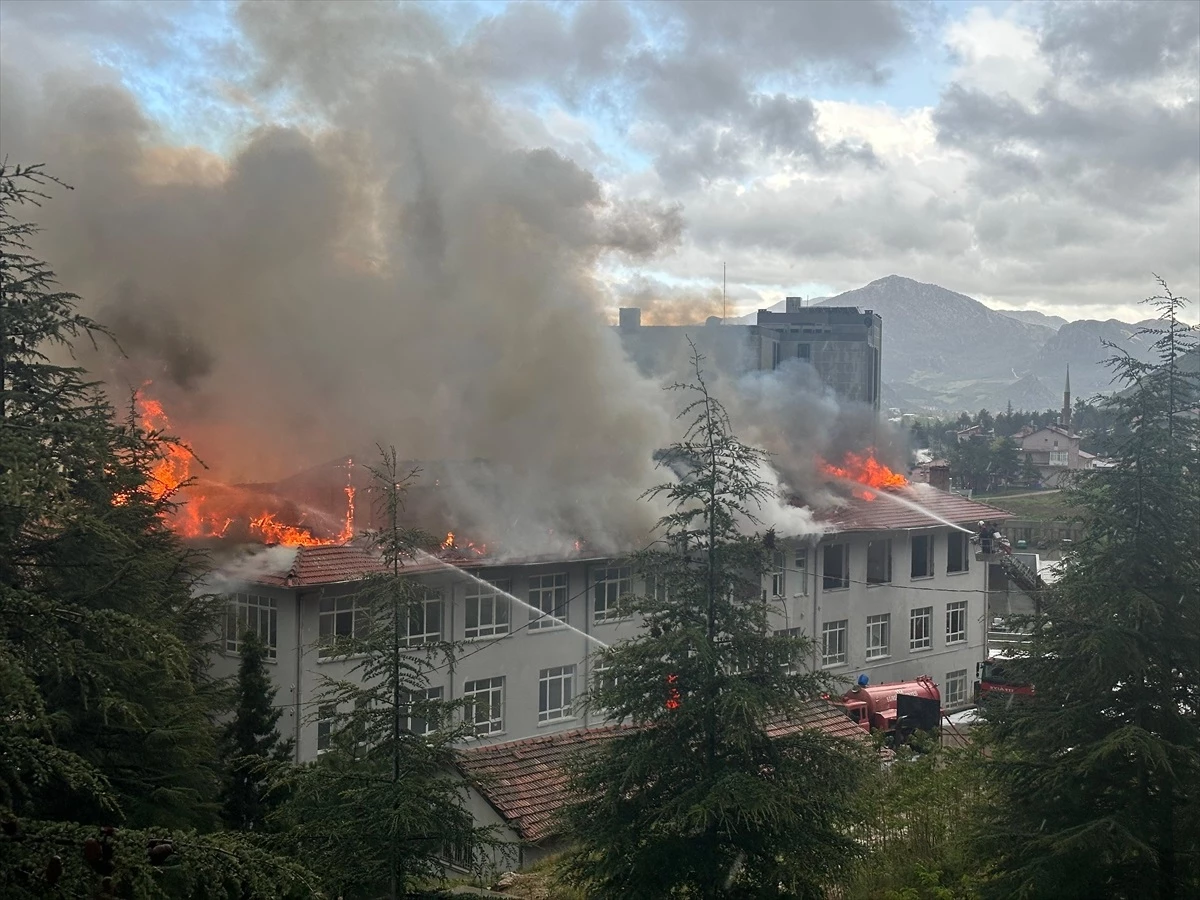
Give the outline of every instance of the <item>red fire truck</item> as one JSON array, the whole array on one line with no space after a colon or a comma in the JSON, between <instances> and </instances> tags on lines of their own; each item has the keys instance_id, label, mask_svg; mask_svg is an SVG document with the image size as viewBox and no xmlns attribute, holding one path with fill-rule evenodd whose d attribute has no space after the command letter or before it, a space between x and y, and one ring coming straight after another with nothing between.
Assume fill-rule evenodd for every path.
<instances>
[{"instance_id":1,"label":"red fire truck","mask_svg":"<svg viewBox=\"0 0 1200 900\"><path fill-rule=\"evenodd\" d=\"M911 681L883 683L871 685L866 675L861 675L857 684L845 693L838 705L846 709L848 715L865 730L895 736L898 729L909 732L915 729L932 730L937 727L941 716L939 687L929 675L923 675Z\"/></svg>"},{"instance_id":2,"label":"red fire truck","mask_svg":"<svg viewBox=\"0 0 1200 900\"><path fill-rule=\"evenodd\" d=\"M1032 695L1034 691L1034 685L1016 682L1006 675L1004 665L1006 661L1003 657L994 656L977 665L977 696L980 701L991 695L1003 694L1010 695Z\"/></svg>"}]
</instances>

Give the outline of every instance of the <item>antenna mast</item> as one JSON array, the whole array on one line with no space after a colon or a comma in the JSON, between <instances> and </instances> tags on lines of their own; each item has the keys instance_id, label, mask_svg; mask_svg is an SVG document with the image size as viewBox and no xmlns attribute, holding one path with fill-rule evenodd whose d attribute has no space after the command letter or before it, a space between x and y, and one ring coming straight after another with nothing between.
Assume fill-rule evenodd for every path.
<instances>
[{"instance_id":1,"label":"antenna mast","mask_svg":"<svg viewBox=\"0 0 1200 900\"><path fill-rule=\"evenodd\" d=\"M726 310L726 263L723 262L722 293L722 325L727 324L726 319L727 315Z\"/></svg>"}]
</instances>

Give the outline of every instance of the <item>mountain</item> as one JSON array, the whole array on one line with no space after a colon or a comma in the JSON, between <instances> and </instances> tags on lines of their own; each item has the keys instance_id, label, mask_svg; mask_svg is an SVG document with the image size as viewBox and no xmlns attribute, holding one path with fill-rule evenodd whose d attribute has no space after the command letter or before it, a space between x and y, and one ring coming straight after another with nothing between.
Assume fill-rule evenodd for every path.
<instances>
[{"instance_id":1,"label":"mountain","mask_svg":"<svg viewBox=\"0 0 1200 900\"><path fill-rule=\"evenodd\" d=\"M1085 398L1113 390L1103 360L1116 353L1105 341L1141 359L1148 359L1152 338L1135 334L1139 328L1157 324L1151 320L1132 324L1115 320L1070 322L1029 310L995 311L971 297L937 286L893 275L836 296L815 301L813 305L852 306L873 310L883 317L882 375L890 405L913 411L920 409L960 410L1003 409L1011 399L1014 408L1034 409L1059 408L1066 371L1069 365L1074 398Z\"/></svg>"},{"instance_id":2,"label":"mountain","mask_svg":"<svg viewBox=\"0 0 1200 900\"><path fill-rule=\"evenodd\" d=\"M1054 384L1061 384L1068 364L1071 371L1073 396L1087 398L1097 393L1111 391L1110 371L1101 364L1103 360L1115 355L1116 351L1105 342L1112 344L1141 360L1151 359L1154 336L1135 334L1139 328L1159 326L1157 320L1146 320L1133 324L1111 319L1106 321L1082 320L1066 323L1044 344L1029 364L1030 370Z\"/></svg>"},{"instance_id":3,"label":"mountain","mask_svg":"<svg viewBox=\"0 0 1200 900\"><path fill-rule=\"evenodd\" d=\"M894 275L819 302L813 305L850 306L873 310L883 318L883 379L892 382L905 382L940 393L948 381L999 378L1018 379L1041 348L1056 332L1049 326L1019 321L991 309L973 298L930 284Z\"/></svg>"},{"instance_id":4,"label":"mountain","mask_svg":"<svg viewBox=\"0 0 1200 900\"><path fill-rule=\"evenodd\" d=\"M1056 330L1068 322L1059 316L1052 316L1033 310L998 310L1003 315L1028 323L1048 326Z\"/></svg>"}]
</instances>

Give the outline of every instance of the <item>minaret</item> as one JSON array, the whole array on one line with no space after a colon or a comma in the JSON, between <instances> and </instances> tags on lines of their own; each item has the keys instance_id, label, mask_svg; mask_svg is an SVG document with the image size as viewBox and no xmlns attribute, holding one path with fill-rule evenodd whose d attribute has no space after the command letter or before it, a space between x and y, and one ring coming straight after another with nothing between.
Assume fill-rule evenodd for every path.
<instances>
[{"instance_id":1,"label":"minaret","mask_svg":"<svg viewBox=\"0 0 1200 900\"><path fill-rule=\"evenodd\" d=\"M1069 375L1069 363L1066 368L1066 380L1064 389L1062 413L1061 416L1063 428L1070 434L1071 404L1071 397Z\"/></svg>"}]
</instances>

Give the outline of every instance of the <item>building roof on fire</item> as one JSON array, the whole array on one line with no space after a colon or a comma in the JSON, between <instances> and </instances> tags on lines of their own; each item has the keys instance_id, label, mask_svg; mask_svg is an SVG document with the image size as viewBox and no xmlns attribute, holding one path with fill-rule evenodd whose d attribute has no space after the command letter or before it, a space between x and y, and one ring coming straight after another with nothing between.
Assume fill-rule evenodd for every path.
<instances>
[{"instance_id":1,"label":"building roof on fire","mask_svg":"<svg viewBox=\"0 0 1200 900\"><path fill-rule=\"evenodd\" d=\"M252 580L256 583L284 587L306 587L355 581L370 575L385 571L385 567L379 555L368 547L351 542L339 545L304 546L296 548L294 557L288 569L256 575ZM435 570L441 567L438 562L407 562L402 570L407 574L417 574ZM456 557L449 561L459 568L467 568L482 564L482 559L461 559Z\"/></svg>"},{"instance_id":2,"label":"building roof on fire","mask_svg":"<svg viewBox=\"0 0 1200 900\"><path fill-rule=\"evenodd\" d=\"M946 521L960 525L972 526L982 520L1000 520L1011 518L1012 514L1004 510L917 482L901 489L880 489L876 493L893 495L916 504L918 509L880 497L875 497L870 500L857 496L848 500L845 505L819 512L816 518L833 533L919 529L944 525Z\"/></svg>"},{"instance_id":3,"label":"building roof on fire","mask_svg":"<svg viewBox=\"0 0 1200 900\"><path fill-rule=\"evenodd\" d=\"M478 789L497 812L524 840L534 842L553 836L557 829L557 813L569 801L565 763L570 755L589 746L594 746L633 726L611 725L594 728L579 729L459 751L459 766L470 776L478 780ZM841 710L825 703L813 702L803 722L790 722L770 727L767 732L773 737L792 735L804 729L817 729L833 737L870 741L870 737Z\"/></svg>"}]
</instances>

